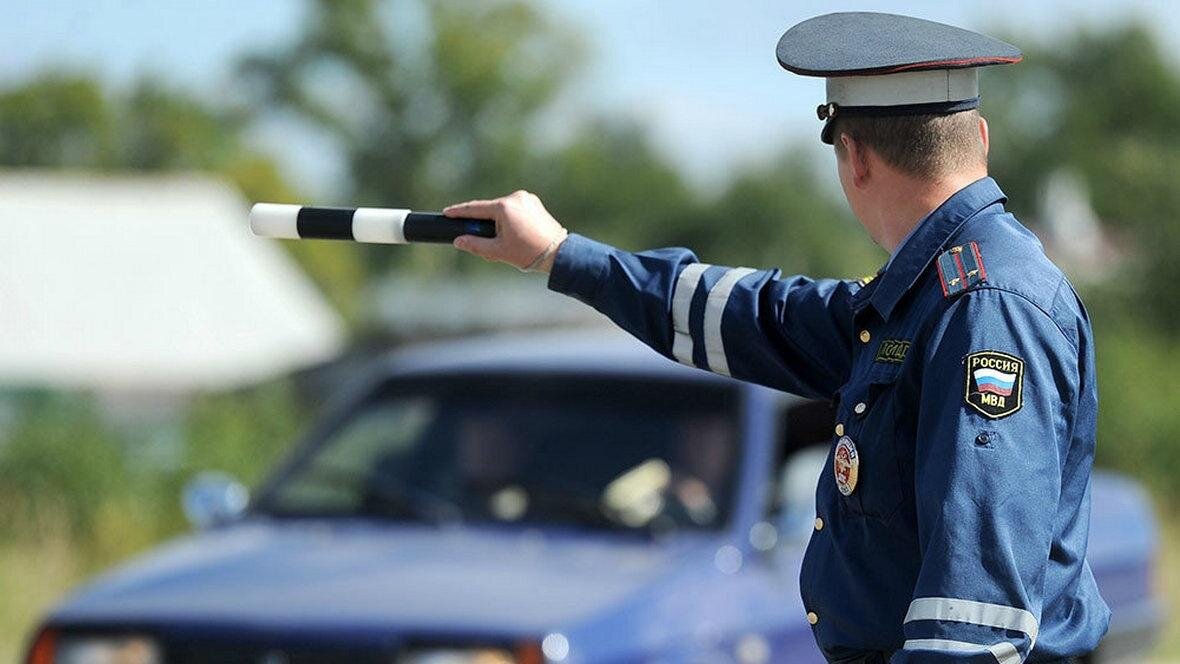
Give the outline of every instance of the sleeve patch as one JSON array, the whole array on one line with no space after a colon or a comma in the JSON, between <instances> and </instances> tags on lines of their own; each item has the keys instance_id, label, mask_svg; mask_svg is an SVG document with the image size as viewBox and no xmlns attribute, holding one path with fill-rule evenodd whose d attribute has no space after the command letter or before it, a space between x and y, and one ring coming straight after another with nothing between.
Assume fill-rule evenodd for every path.
<instances>
[{"instance_id":1,"label":"sleeve patch","mask_svg":"<svg viewBox=\"0 0 1180 664\"><path fill-rule=\"evenodd\" d=\"M938 256L935 262L944 296L949 297L986 281L987 276L977 242L970 242L964 245L956 246Z\"/></svg>"},{"instance_id":2,"label":"sleeve patch","mask_svg":"<svg viewBox=\"0 0 1180 664\"><path fill-rule=\"evenodd\" d=\"M968 405L990 419L998 419L1011 415L1019 410L1023 404L1023 384L1024 360L1012 355L992 350L986 350L969 354L966 358L965 400Z\"/></svg>"}]
</instances>

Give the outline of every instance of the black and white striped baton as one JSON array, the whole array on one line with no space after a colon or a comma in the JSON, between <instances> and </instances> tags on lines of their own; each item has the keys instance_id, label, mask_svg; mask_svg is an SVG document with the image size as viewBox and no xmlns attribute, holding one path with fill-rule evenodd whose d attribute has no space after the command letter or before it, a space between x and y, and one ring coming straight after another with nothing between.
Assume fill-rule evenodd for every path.
<instances>
[{"instance_id":1,"label":"black and white striped baton","mask_svg":"<svg viewBox=\"0 0 1180 664\"><path fill-rule=\"evenodd\" d=\"M250 225L254 234L270 238L351 240L356 242L397 244L410 243L450 243L460 235L473 235L483 237L495 237L495 222L491 220L447 217L437 212L416 212L404 209L315 207L283 204L259 203L254 205L250 213Z\"/></svg>"}]
</instances>

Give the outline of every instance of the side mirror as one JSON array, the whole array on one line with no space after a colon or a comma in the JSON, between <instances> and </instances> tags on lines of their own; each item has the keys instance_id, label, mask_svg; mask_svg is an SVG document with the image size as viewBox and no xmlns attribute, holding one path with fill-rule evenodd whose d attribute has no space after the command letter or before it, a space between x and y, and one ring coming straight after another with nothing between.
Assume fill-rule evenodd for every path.
<instances>
[{"instance_id":1,"label":"side mirror","mask_svg":"<svg viewBox=\"0 0 1180 664\"><path fill-rule=\"evenodd\" d=\"M182 494L182 509L189 523L195 528L203 529L233 521L243 514L249 501L249 493L246 487L228 474L214 471L207 471L198 474L185 485Z\"/></svg>"}]
</instances>

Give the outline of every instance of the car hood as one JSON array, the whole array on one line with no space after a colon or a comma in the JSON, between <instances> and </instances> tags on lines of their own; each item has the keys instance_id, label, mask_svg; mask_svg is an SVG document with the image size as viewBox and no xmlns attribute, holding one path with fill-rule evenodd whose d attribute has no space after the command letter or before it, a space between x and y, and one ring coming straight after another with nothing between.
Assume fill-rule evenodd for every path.
<instances>
[{"instance_id":1,"label":"car hood","mask_svg":"<svg viewBox=\"0 0 1180 664\"><path fill-rule=\"evenodd\" d=\"M346 626L350 631L365 628L427 632L461 631L470 634L539 634L578 622L642 592L643 587L672 572L677 560L706 553L710 539L685 536L661 542L607 534L556 533L533 530L492 530L453 526L434 528L365 523L256 520L182 538L93 582L65 602L52 616L53 622L70 624L179 625L243 625L254 629Z\"/></svg>"}]
</instances>

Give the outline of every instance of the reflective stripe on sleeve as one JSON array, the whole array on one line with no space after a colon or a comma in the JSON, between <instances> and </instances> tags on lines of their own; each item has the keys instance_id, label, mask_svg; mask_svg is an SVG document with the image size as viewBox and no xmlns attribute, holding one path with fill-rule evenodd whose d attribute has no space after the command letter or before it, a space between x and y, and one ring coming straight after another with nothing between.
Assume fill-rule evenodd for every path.
<instances>
[{"instance_id":1,"label":"reflective stripe on sleeve","mask_svg":"<svg viewBox=\"0 0 1180 664\"><path fill-rule=\"evenodd\" d=\"M704 342L709 369L714 372L726 376L730 374L721 328L724 311L734 287L744 277L756 271L749 268L733 268L724 274L711 289L708 295L704 316Z\"/></svg>"},{"instance_id":2,"label":"reflective stripe on sleeve","mask_svg":"<svg viewBox=\"0 0 1180 664\"><path fill-rule=\"evenodd\" d=\"M1032 613L1022 609L994 604L948 598L928 597L913 600L905 617L905 623L921 620L935 620L959 622L1022 632L1030 637L1030 649L1035 643L1039 628L1038 622Z\"/></svg>"},{"instance_id":3,"label":"reflective stripe on sleeve","mask_svg":"<svg viewBox=\"0 0 1180 664\"><path fill-rule=\"evenodd\" d=\"M695 263L685 266L678 276L674 289L672 301L673 341L673 355L679 362L693 367L693 352L694 344L689 329L689 313L693 297L704 273L710 265L702 263Z\"/></svg>"},{"instance_id":4,"label":"reflective stripe on sleeve","mask_svg":"<svg viewBox=\"0 0 1180 664\"><path fill-rule=\"evenodd\" d=\"M904 641L903 650L926 650L960 652L979 652L988 651L994 656L999 664L1021 664L1023 660L1016 648L1012 643L1005 641L992 645L985 645L942 639L912 639Z\"/></svg>"}]
</instances>

